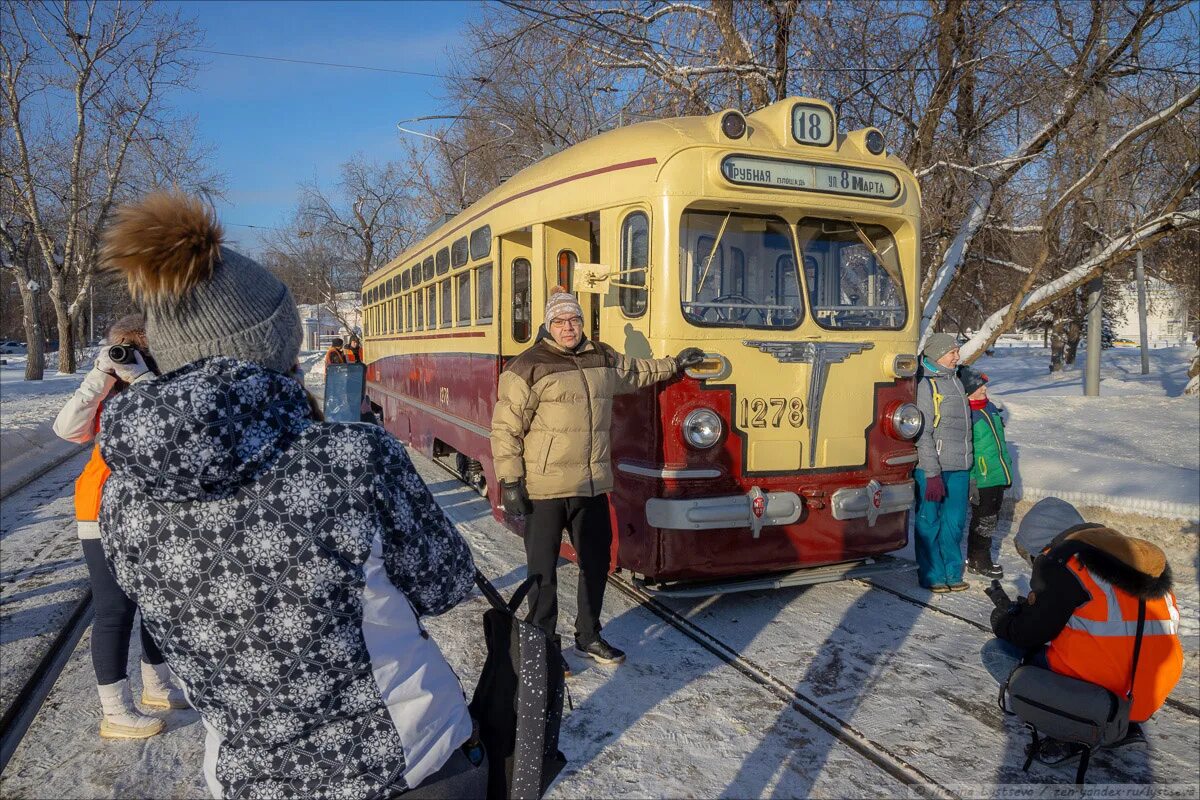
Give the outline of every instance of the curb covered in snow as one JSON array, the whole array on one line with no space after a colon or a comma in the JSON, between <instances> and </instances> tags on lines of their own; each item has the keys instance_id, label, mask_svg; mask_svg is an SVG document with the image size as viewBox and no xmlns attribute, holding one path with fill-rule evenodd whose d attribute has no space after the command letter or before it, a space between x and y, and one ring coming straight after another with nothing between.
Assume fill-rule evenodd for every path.
<instances>
[{"instance_id":1,"label":"curb covered in snow","mask_svg":"<svg viewBox=\"0 0 1200 800\"><path fill-rule=\"evenodd\" d=\"M1113 511L1194 522L1200 521L1200 505L1153 498L1117 496L1090 492L1032 487L1015 484L1010 491L1014 500L1036 501L1051 496L1064 500L1077 506L1090 506L1108 509Z\"/></svg>"}]
</instances>

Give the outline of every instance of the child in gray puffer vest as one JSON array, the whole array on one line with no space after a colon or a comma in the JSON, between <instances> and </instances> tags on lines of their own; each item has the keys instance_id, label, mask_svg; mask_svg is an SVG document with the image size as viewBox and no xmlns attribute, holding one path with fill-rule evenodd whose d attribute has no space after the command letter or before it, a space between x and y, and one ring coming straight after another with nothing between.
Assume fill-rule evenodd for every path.
<instances>
[{"instance_id":1,"label":"child in gray puffer vest","mask_svg":"<svg viewBox=\"0 0 1200 800\"><path fill-rule=\"evenodd\" d=\"M956 374L959 357L959 345L951 334L936 333L931 335L923 351L917 389L917 404L924 417L924 425L917 441L918 463L914 475L917 486L917 515L915 527L915 547L919 585L936 593L965 590L969 586L963 579L962 535L966 524L969 499L969 478L973 455L970 413L966 393Z\"/></svg>"}]
</instances>

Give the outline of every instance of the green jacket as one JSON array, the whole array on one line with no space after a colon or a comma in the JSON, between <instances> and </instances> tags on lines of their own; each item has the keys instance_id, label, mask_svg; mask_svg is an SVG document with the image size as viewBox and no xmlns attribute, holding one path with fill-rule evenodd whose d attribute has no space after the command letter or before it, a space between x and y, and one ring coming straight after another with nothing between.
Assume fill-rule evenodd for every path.
<instances>
[{"instance_id":1,"label":"green jacket","mask_svg":"<svg viewBox=\"0 0 1200 800\"><path fill-rule=\"evenodd\" d=\"M989 401L983 409L971 411L974 458L970 477L979 489L997 486L1010 486L1012 482L1012 464L1006 443L1005 430L998 408Z\"/></svg>"}]
</instances>

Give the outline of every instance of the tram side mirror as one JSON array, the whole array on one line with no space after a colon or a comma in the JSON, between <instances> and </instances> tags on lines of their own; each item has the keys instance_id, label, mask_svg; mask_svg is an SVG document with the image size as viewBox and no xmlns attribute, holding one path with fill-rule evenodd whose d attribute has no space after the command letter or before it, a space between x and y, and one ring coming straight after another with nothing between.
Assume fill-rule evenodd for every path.
<instances>
[{"instance_id":1,"label":"tram side mirror","mask_svg":"<svg viewBox=\"0 0 1200 800\"><path fill-rule=\"evenodd\" d=\"M607 293L612 276L610 267L602 264L577 262L574 266L572 277L572 288L577 292L586 292L596 294L603 294Z\"/></svg>"}]
</instances>

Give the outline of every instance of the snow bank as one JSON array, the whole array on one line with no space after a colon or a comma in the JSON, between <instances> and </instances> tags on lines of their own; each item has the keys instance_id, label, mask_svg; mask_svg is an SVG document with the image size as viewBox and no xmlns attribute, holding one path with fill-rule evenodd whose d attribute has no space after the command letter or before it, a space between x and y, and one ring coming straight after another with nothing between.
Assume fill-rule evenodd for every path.
<instances>
[{"instance_id":1,"label":"snow bank","mask_svg":"<svg viewBox=\"0 0 1200 800\"><path fill-rule=\"evenodd\" d=\"M1200 519L1200 399L1183 394L1193 347L1152 350L1150 375L1140 375L1140 353L1136 348L1107 350L1103 353L1100 397L1083 397L1082 352L1075 367L1062 372L1048 373L1048 351L1038 348L1001 350L975 364L990 376L990 393L1005 406L1009 442L1015 462L1014 498L1035 500L1052 494L1074 503L1144 514L1192 520Z\"/></svg>"}]
</instances>

